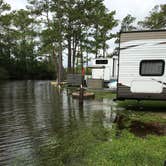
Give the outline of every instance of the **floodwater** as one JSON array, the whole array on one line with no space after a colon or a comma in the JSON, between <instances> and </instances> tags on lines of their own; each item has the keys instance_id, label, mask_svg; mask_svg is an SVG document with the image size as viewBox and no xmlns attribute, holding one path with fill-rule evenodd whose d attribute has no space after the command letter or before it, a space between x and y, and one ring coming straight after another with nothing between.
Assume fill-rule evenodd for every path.
<instances>
[{"instance_id":1,"label":"floodwater","mask_svg":"<svg viewBox=\"0 0 166 166\"><path fill-rule=\"evenodd\" d=\"M0 83L0 153L0 165L37 165L41 159L40 152L42 145L47 144L47 142L50 138L55 136L60 138L71 133L76 127L79 131L80 126L85 128L90 125L94 123L102 123L103 126L111 128L114 121L118 120L117 119L115 111L119 110L120 112L125 108L118 108L116 103L113 102L112 99L108 99L88 100L84 101L84 106L80 109L78 101L72 98L68 89L64 89L60 92L55 88L50 85L49 81L13 81ZM47 159L47 152L45 156Z\"/></svg>"},{"instance_id":2,"label":"floodwater","mask_svg":"<svg viewBox=\"0 0 166 166\"><path fill-rule=\"evenodd\" d=\"M22 165L32 165L31 161L35 161L40 160L39 150L41 145L45 143L49 138L55 135L62 136L70 132L72 128L77 126L80 122L86 125L90 124L94 119L94 113L98 113L100 118L104 116L103 124L111 126L111 120L115 118L115 114L111 114L110 110L114 109L111 99L84 101L84 108L80 110L79 106L78 101L73 99L68 93L70 93L66 89L61 91L61 94L53 87L49 83L49 81L14 81L12 82L5 82L0 84L0 150L0 165L19 165L23 162L25 163Z\"/></svg>"}]
</instances>

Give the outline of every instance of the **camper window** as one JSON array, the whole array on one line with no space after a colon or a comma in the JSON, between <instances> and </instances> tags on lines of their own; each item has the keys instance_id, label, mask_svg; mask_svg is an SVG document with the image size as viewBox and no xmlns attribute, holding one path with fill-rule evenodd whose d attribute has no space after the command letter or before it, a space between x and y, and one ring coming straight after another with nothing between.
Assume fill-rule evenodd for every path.
<instances>
[{"instance_id":1,"label":"camper window","mask_svg":"<svg viewBox=\"0 0 166 166\"><path fill-rule=\"evenodd\" d=\"M162 76L164 74L165 62L162 60L142 60L140 64L140 75L143 76Z\"/></svg>"},{"instance_id":2,"label":"camper window","mask_svg":"<svg viewBox=\"0 0 166 166\"><path fill-rule=\"evenodd\" d=\"M108 64L108 60L96 60L96 64Z\"/></svg>"}]
</instances>

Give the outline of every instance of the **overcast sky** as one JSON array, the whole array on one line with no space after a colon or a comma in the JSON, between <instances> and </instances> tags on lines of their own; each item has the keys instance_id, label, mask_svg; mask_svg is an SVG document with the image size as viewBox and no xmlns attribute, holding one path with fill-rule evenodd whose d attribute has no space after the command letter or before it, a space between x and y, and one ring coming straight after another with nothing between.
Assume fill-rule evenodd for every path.
<instances>
[{"instance_id":1,"label":"overcast sky","mask_svg":"<svg viewBox=\"0 0 166 166\"><path fill-rule=\"evenodd\" d=\"M106 7L110 10L116 10L116 18L121 20L124 16L125 17L128 13L135 17L139 19L139 20L144 18L144 17L148 15L149 11L156 5L162 4L166 4L166 0L104 0L105 2ZM11 4L12 8L12 9L16 9L25 8L27 1L25 0L3 0L5 1L10 4Z\"/></svg>"}]
</instances>

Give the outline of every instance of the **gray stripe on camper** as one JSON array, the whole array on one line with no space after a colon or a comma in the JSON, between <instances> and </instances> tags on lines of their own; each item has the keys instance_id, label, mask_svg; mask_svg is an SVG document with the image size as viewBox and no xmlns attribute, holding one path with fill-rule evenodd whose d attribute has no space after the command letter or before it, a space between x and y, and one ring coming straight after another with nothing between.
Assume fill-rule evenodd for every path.
<instances>
[{"instance_id":1,"label":"gray stripe on camper","mask_svg":"<svg viewBox=\"0 0 166 166\"><path fill-rule=\"evenodd\" d=\"M159 43L155 44L158 45L166 44L166 42L161 42Z\"/></svg>"},{"instance_id":2,"label":"gray stripe on camper","mask_svg":"<svg viewBox=\"0 0 166 166\"><path fill-rule=\"evenodd\" d=\"M123 50L135 47L140 46L142 45L130 45L132 46L129 46L125 47L119 49L122 50Z\"/></svg>"},{"instance_id":3,"label":"gray stripe on camper","mask_svg":"<svg viewBox=\"0 0 166 166\"><path fill-rule=\"evenodd\" d=\"M133 40L141 40L156 39L166 39L166 31L150 31L152 32L146 31L148 32L144 31L146 32L138 32L126 33L128 32L124 33L121 33L121 42L127 42Z\"/></svg>"},{"instance_id":4,"label":"gray stripe on camper","mask_svg":"<svg viewBox=\"0 0 166 166\"><path fill-rule=\"evenodd\" d=\"M166 85L166 83L155 79L152 79L152 80L164 85Z\"/></svg>"},{"instance_id":5,"label":"gray stripe on camper","mask_svg":"<svg viewBox=\"0 0 166 166\"><path fill-rule=\"evenodd\" d=\"M136 99L140 100L139 99L143 100L143 99L162 100L166 100L166 88L163 88L163 92L159 94L149 93L133 93L130 91L130 87L123 85L118 85L118 91L117 98L122 99Z\"/></svg>"}]
</instances>

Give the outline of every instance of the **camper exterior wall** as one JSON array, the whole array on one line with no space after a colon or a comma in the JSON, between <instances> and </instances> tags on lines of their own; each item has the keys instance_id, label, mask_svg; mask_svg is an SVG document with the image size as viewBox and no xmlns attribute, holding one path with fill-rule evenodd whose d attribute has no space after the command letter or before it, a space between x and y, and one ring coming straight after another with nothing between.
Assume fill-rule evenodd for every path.
<instances>
[{"instance_id":1,"label":"camper exterior wall","mask_svg":"<svg viewBox=\"0 0 166 166\"><path fill-rule=\"evenodd\" d=\"M110 82L110 80L115 79L117 79L117 64L118 60L117 57L112 57L114 58L109 58L105 59L103 58L95 59L93 62L93 67L95 68L92 68L92 78L95 79L102 79L106 82ZM106 64L96 64L96 61L105 61L106 59L108 63ZM103 69L101 68L104 67Z\"/></svg>"},{"instance_id":2,"label":"camper exterior wall","mask_svg":"<svg viewBox=\"0 0 166 166\"><path fill-rule=\"evenodd\" d=\"M117 98L120 99L139 99L137 100L145 99L166 100L166 69L165 65L166 61L166 31L157 31L151 32L147 31L149 32L144 32L122 33L121 36L120 50L119 61L119 72L118 79ZM158 67L163 67L163 71L162 71L161 75L154 75L142 76L140 72L141 63L143 60L151 62L160 62L160 61L164 62L164 66L159 65Z\"/></svg>"},{"instance_id":3,"label":"camper exterior wall","mask_svg":"<svg viewBox=\"0 0 166 166\"><path fill-rule=\"evenodd\" d=\"M111 70L110 66L112 66L112 59L103 59L99 58L101 59L95 59L93 62L93 66L100 67L104 67L103 69L101 68L96 68L92 69L92 78L95 79L104 79L104 81L109 81L110 79L111 73L110 69ZM104 61L102 60L107 60L108 63L106 64L96 64L96 61Z\"/></svg>"}]
</instances>

